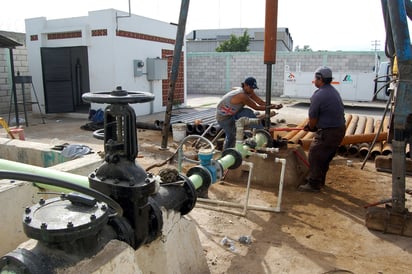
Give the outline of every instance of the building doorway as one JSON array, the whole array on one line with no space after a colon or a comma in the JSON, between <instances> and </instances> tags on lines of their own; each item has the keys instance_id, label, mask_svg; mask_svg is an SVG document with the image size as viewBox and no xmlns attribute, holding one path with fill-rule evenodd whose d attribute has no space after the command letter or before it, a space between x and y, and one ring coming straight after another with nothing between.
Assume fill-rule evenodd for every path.
<instances>
[{"instance_id":1,"label":"building doorway","mask_svg":"<svg viewBox=\"0 0 412 274\"><path fill-rule=\"evenodd\" d=\"M43 82L45 101L45 113L89 112L90 104L82 101L82 94L90 92L88 60L87 46L80 46L78 47L44 48L41 48L41 55Z\"/></svg>"}]
</instances>

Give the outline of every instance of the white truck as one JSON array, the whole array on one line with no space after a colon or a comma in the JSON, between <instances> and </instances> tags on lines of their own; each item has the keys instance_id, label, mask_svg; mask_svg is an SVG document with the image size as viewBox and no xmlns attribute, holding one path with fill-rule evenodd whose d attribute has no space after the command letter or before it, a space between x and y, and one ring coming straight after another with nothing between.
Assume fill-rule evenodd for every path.
<instances>
[{"instance_id":1,"label":"white truck","mask_svg":"<svg viewBox=\"0 0 412 274\"><path fill-rule=\"evenodd\" d=\"M390 80L389 72L390 70L389 62L381 62L377 72L373 70L366 72L338 71L333 73L333 79L332 83L339 92L343 100L347 101L370 102L376 100L386 100L389 98L386 92L386 88L382 88L375 97L375 93ZM314 76L314 72L303 72L298 68L294 70L287 65L285 65L284 86L284 92L283 97L298 98L310 98L316 89L313 82ZM375 79L377 80L375 84Z\"/></svg>"}]
</instances>

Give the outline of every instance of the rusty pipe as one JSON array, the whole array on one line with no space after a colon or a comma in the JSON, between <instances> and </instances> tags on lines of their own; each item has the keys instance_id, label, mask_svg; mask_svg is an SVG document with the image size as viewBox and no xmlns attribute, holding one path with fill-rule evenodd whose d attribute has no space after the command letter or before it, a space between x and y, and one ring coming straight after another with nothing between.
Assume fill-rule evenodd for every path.
<instances>
[{"instance_id":1,"label":"rusty pipe","mask_svg":"<svg viewBox=\"0 0 412 274\"><path fill-rule=\"evenodd\" d=\"M359 116L357 115L352 115L352 117L349 122L348 122L346 127L345 136L353 135L355 131L359 118ZM338 153L341 154L346 154L348 151L348 147L344 145L340 145L338 148Z\"/></svg>"},{"instance_id":2,"label":"rusty pipe","mask_svg":"<svg viewBox=\"0 0 412 274\"><path fill-rule=\"evenodd\" d=\"M385 156L393 154L392 153L392 145L389 143L385 141L382 146L382 155L386 155Z\"/></svg>"},{"instance_id":3,"label":"rusty pipe","mask_svg":"<svg viewBox=\"0 0 412 274\"><path fill-rule=\"evenodd\" d=\"M364 129L364 134L369 134L374 132L374 120L372 117L368 117L366 121L365 130ZM359 145L359 154L363 157L365 157L367 155L369 148L370 144L365 142L360 144Z\"/></svg>"},{"instance_id":4,"label":"rusty pipe","mask_svg":"<svg viewBox=\"0 0 412 274\"><path fill-rule=\"evenodd\" d=\"M346 123L345 124L346 128L348 128L350 122L351 122L353 115L351 114L345 114L345 119Z\"/></svg>"},{"instance_id":5,"label":"rusty pipe","mask_svg":"<svg viewBox=\"0 0 412 274\"><path fill-rule=\"evenodd\" d=\"M283 137L288 140L294 137L299 131L292 131L288 133ZM297 127L302 128L307 124L309 120L308 119L307 117L302 123L297 126Z\"/></svg>"},{"instance_id":6,"label":"rusty pipe","mask_svg":"<svg viewBox=\"0 0 412 274\"><path fill-rule=\"evenodd\" d=\"M359 120L359 116L357 115L352 115L352 118L347 127L345 133L345 135L352 135L354 134Z\"/></svg>"},{"instance_id":7,"label":"rusty pipe","mask_svg":"<svg viewBox=\"0 0 412 274\"><path fill-rule=\"evenodd\" d=\"M355 135L364 134L364 131L366 126L366 122L367 120L365 116L360 116L358 120L354 134ZM359 144L355 143L357 144L350 144L348 148L348 151L349 155L354 155L358 154L359 150Z\"/></svg>"},{"instance_id":8,"label":"rusty pipe","mask_svg":"<svg viewBox=\"0 0 412 274\"><path fill-rule=\"evenodd\" d=\"M345 145L361 143L366 142L372 142L376 135L375 133L371 133L369 134L349 135L344 137L340 145L341 146L345 146ZM309 148L312 141L311 139L301 139L299 144L301 145L304 150L306 150ZM387 136L387 132L383 132L378 135L377 140L377 141L381 141L386 140Z\"/></svg>"},{"instance_id":9,"label":"rusty pipe","mask_svg":"<svg viewBox=\"0 0 412 274\"><path fill-rule=\"evenodd\" d=\"M303 138L308 132L304 130L299 130L297 134L290 139L289 138L288 143L293 144L298 144L299 142L299 140L303 139Z\"/></svg>"},{"instance_id":10,"label":"rusty pipe","mask_svg":"<svg viewBox=\"0 0 412 274\"><path fill-rule=\"evenodd\" d=\"M373 160L374 158L375 160L376 156L381 155L382 147L382 142L375 142L371 150L371 156ZM374 132L378 132L381 126L381 120L377 120L375 124Z\"/></svg>"}]
</instances>

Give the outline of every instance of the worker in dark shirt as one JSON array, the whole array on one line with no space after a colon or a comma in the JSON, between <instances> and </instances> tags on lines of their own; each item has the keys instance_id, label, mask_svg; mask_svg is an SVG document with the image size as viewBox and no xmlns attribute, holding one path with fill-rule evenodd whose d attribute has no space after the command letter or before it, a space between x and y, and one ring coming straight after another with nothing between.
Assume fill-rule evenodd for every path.
<instances>
[{"instance_id":1,"label":"worker in dark shirt","mask_svg":"<svg viewBox=\"0 0 412 274\"><path fill-rule=\"evenodd\" d=\"M315 73L314 85L318 88L311 97L309 111L308 110L309 121L304 129L315 133L313 140L310 145L308 158L310 167L309 175L307 179L307 183L299 186L298 190L309 192L319 192L322 186L324 186L327 172L331 161L334 157L339 146L345 134L346 126L343 102L339 93L331 84L333 78L331 69L327 67L319 67Z\"/></svg>"}]
</instances>

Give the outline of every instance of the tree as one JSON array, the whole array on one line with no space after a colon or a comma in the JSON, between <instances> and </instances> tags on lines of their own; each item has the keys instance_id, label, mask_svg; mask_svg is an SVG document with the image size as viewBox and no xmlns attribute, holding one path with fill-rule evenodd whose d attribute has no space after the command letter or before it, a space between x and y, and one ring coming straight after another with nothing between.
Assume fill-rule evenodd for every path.
<instances>
[{"instance_id":1,"label":"tree","mask_svg":"<svg viewBox=\"0 0 412 274\"><path fill-rule=\"evenodd\" d=\"M249 51L248 46L249 48L250 38L246 30L242 36L237 36L233 34L231 35L230 39L223 42L216 48L217 53L218 52L244 52Z\"/></svg>"},{"instance_id":2,"label":"tree","mask_svg":"<svg viewBox=\"0 0 412 274\"><path fill-rule=\"evenodd\" d=\"M301 52L302 51L307 52L311 52L313 51L310 47L309 45L304 45L302 49L298 47L300 46L299 45L295 47L295 51Z\"/></svg>"}]
</instances>

